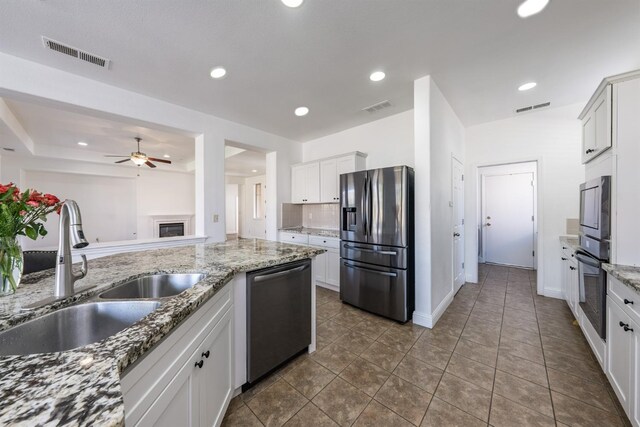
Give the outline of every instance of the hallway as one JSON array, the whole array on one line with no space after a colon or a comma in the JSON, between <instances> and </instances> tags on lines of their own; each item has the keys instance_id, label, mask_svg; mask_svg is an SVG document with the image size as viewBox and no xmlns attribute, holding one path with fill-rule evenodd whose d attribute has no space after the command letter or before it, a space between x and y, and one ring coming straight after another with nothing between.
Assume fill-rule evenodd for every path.
<instances>
[{"instance_id":1,"label":"hallway","mask_svg":"<svg viewBox=\"0 0 640 427\"><path fill-rule=\"evenodd\" d=\"M535 271L498 266L480 265L480 284L465 284L433 330L410 324L401 325L342 304L337 293L318 288L317 312L318 320L318 352L301 356L231 402L223 426L333 426L337 425L378 426L551 426L559 425L608 426L629 425L604 375L564 301L535 295Z\"/></svg>"}]
</instances>

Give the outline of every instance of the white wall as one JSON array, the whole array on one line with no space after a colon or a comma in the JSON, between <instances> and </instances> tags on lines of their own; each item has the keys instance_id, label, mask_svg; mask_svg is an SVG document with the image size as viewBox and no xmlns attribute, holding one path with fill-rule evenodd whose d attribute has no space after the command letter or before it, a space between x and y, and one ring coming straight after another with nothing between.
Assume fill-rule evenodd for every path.
<instances>
[{"instance_id":1,"label":"white wall","mask_svg":"<svg viewBox=\"0 0 640 427\"><path fill-rule=\"evenodd\" d=\"M72 109L90 110L97 115L122 121L187 133L194 136L196 151L195 192L196 208L196 234L209 236L210 241L225 241L225 208L224 146L227 140L236 141L265 152L277 152L279 161L289 164L302 161L302 149L299 143L266 132L200 112L79 76L0 52L0 97L19 97L35 102L39 101ZM276 201L277 205L289 199L290 174L281 174L276 189ZM277 221L272 221L272 235L276 235ZM218 222L213 222L214 215L218 215Z\"/></svg>"},{"instance_id":2,"label":"white wall","mask_svg":"<svg viewBox=\"0 0 640 427\"><path fill-rule=\"evenodd\" d=\"M359 151L367 154L366 164L368 169L402 165L414 166L414 157L413 110L404 112L320 138L306 142L302 144L303 156L303 161L310 161L355 151Z\"/></svg>"},{"instance_id":3,"label":"white wall","mask_svg":"<svg viewBox=\"0 0 640 427\"><path fill-rule=\"evenodd\" d=\"M538 273L538 292L548 296L561 297L560 282L560 264L558 256L558 236L565 234L566 218L578 218L578 186L584 179L584 169L581 164L581 128L577 117L584 104L575 104L569 106L549 109L466 128L465 219L467 281L473 282L477 281L478 207L478 166L537 160L538 164Z\"/></svg>"},{"instance_id":4,"label":"white wall","mask_svg":"<svg viewBox=\"0 0 640 427\"><path fill-rule=\"evenodd\" d=\"M226 214L226 234L235 234L239 232L239 184L226 184L225 202Z\"/></svg>"}]
</instances>

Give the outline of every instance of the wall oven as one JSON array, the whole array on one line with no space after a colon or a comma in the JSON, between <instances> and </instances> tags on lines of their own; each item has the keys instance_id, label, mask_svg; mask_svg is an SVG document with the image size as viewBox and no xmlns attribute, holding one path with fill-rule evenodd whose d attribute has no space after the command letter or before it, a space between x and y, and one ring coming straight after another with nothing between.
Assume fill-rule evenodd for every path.
<instances>
[{"instance_id":1,"label":"wall oven","mask_svg":"<svg viewBox=\"0 0 640 427\"><path fill-rule=\"evenodd\" d=\"M602 339L606 339L606 330L605 326L607 282L606 272L602 268L602 264L609 261L610 245L611 211L611 176L603 176L586 182L580 186L580 249L575 253L578 262L579 284L579 303L585 315Z\"/></svg>"}]
</instances>

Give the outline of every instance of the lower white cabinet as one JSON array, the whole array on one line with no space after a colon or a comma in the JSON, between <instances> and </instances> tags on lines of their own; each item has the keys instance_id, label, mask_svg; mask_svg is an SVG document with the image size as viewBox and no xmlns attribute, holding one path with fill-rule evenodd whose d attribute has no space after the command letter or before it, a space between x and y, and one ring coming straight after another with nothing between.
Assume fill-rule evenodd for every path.
<instances>
[{"instance_id":1,"label":"lower white cabinet","mask_svg":"<svg viewBox=\"0 0 640 427\"><path fill-rule=\"evenodd\" d=\"M125 408L125 421L127 425L146 426L219 426L234 391L234 350L232 294L229 289L223 289L187 319L158 345L126 371L122 378L122 385Z\"/></svg>"},{"instance_id":2,"label":"lower white cabinet","mask_svg":"<svg viewBox=\"0 0 640 427\"><path fill-rule=\"evenodd\" d=\"M575 252L569 247L563 244L561 252L561 263L562 268L561 273L561 288L565 299L572 311L576 319L579 319L579 313L578 309L579 301L579 282L577 261L575 259Z\"/></svg>"},{"instance_id":3,"label":"lower white cabinet","mask_svg":"<svg viewBox=\"0 0 640 427\"><path fill-rule=\"evenodd\" d=\"M328 251L316 256L313 261L314 265L314 280L318 282L340 288L340 254L339 250L340 238L293 233L281 231L279 234L279 241L289 243L320 247Z\"/></svg>"}]
</instances>

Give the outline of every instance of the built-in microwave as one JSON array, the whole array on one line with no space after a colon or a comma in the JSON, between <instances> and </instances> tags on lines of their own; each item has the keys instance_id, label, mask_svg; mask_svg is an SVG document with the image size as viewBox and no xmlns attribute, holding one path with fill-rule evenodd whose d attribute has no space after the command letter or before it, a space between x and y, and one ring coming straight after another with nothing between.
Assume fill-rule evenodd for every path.
<instances>
[{"instance_id":1,"label":"built-in microwave","mask_svg":"<svg viewBox=\"0 0 640 427\"><path fill-rule=\"evenodd\" d=\"M580 187L580 235L594 239L601 240L610 240L611 210L611 176L602 176L584 183Z\"/></svg>"}]
</instances>

